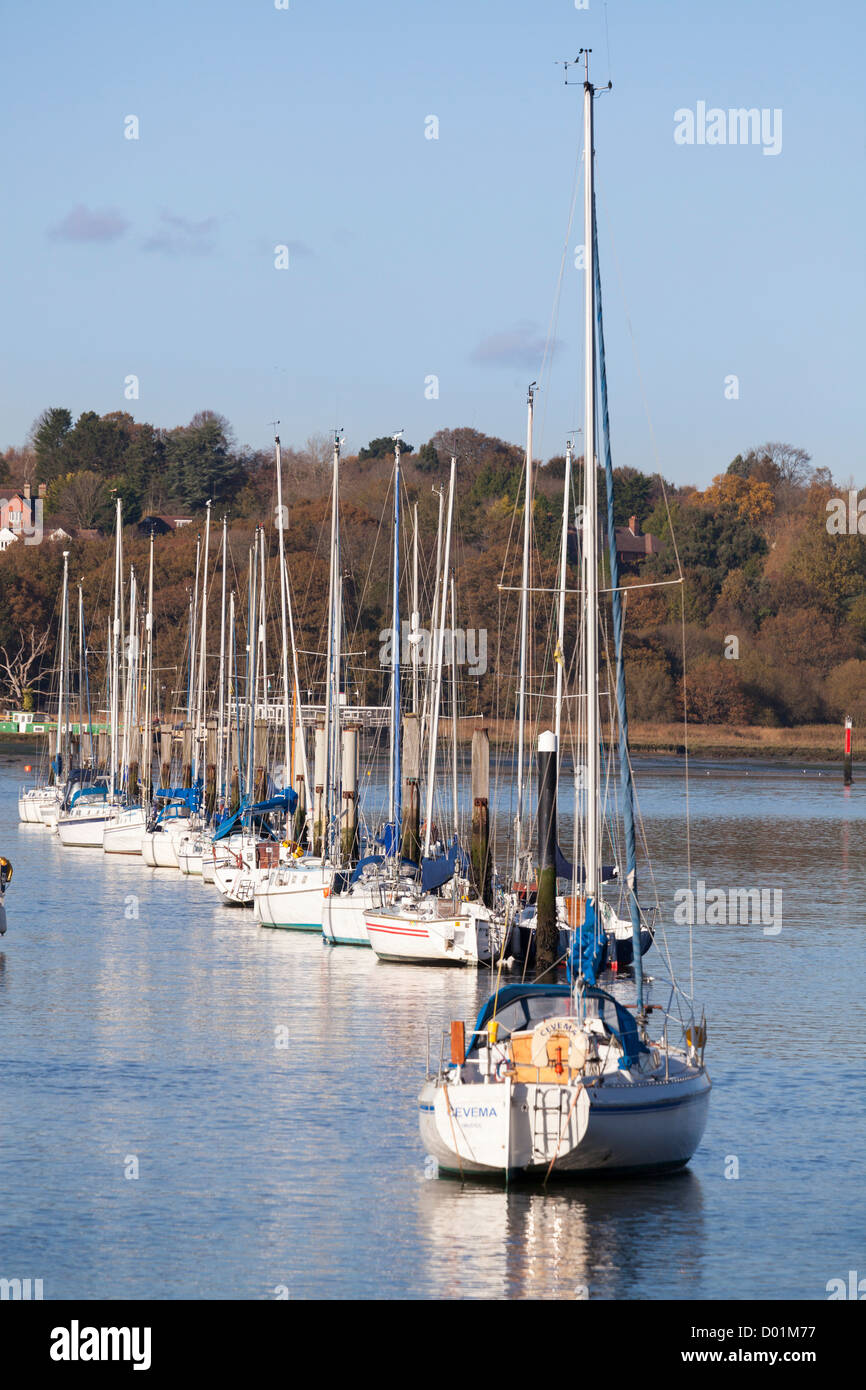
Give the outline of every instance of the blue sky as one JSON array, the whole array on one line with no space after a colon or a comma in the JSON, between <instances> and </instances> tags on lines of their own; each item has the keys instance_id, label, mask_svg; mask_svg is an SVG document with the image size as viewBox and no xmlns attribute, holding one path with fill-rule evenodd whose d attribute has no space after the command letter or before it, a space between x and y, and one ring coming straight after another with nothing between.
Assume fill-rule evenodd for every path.
<instances>
[{"instance_id":1,"label":"blue sky","mask_svg":"<svg viewBox=\"0 0 866 1390\"><path fill-rule=\"evenodd\" d=\"M568 0L288 0L227 0L73 5L50 0L2 15L2 360L0 448L20 443L44 406L118 410L170 427L207 408L226 414L242 444L267 446L275 416L286 443L341 425L351 448L401 427L416 446L440 428L465 425L521 441L526 383L538 375L554 302L580 140L581 87L565 88L556 61L592 46L594 81L615 83L596 110L600 232L615 463L653 470L657 461L668 478L705 484L741 449L774 438L804 446L839 478L863 474L864 126L861 70L866 10L857 0L732 0L721 6L687 0L591 0L584 11ZM536 456L556 454L581 415L581 278L568 255L559 306L553 364L539 399ZM782 151L768 157L759 146L676 145L674 111L706 107L782 110ZM275 245L289 245L289 270L274 269ZM126 116L139 117L139 140L123 138ZM139 400L124 400L124 380L139 377ZM725 377L739 377L739 399L725 399ZM438 377L439 399L425 399L425 378ZM439 139L424 138L428 116L438 117Z\"/></svg>"}]
</instances>

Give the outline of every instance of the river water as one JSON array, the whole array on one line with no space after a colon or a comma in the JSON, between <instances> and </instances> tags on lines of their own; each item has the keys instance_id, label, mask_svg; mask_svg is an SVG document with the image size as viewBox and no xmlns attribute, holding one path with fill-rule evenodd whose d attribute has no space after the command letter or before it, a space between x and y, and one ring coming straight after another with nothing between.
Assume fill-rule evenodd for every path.
<instances>
[{"instance_id":1,"label":"river water","mask_svg":"<svg viewBox=\"0 0 866 1390\"><path fill-rule=\"evenodd\" d=\"M42 1279L45 1298L387 1298L824 1299L828 1280L866 1271L863 1173L866 895L864 891L866 784L843 790L839 768L693 762L690 786L692 878L712 888L765 890L764 920L694 926L695 991L708 1017L707 1061L714 1086L705 1138L687 1171L667 1178L595 1182L540 1190L468 1185L427 1177L415 1102L424 1073L428 1023L435 1037L452 1016L471 1020L488 990L484 973L380 964L370 951L326 947L316 936L265 931L245 912L226 909L201 881L84 850L64 850L48 831L16 821L24 756L0 752L0 849L15 865L7 902L9 931L0 943L0 1277ZM674 895L688 885L682 765L676 758L636 762L641 806L680 983L689 983L688 928L673 925ZM651 975L661 970L658 948L644 959Z\"/></svg>"}]
</instances>

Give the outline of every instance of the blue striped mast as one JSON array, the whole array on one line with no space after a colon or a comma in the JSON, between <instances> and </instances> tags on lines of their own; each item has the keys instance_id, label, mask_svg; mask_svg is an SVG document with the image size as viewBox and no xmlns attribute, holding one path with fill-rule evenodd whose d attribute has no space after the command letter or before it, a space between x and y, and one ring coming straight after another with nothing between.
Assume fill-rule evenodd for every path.
<instances>
[{"instance_id":1,"label":"blue striped mast","mask_svg":"<svg viewBox=\"0 0 866 1390\"><path fill-rule=\"evenodd\" d=\"M619 735L618 740L626 856L626 885L632 929L634 974L639 1017L644 1010L640 913L637 896L636 869L636 842L632 777L628 741L628 719L623 647L623 619L614 520L613 476L604 345L602 303L595 199L593 194L592 205L592 253L594 269L598 360L598 377L600 389L604 445L608 542L610 565L616 673L616 693Z\"/></svg>"}]
</instances>

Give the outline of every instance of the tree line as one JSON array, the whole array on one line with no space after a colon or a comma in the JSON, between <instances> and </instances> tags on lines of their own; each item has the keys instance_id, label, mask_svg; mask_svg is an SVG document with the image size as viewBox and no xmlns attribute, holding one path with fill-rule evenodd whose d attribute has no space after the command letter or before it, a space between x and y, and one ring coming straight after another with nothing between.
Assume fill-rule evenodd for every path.
<instances>
[{"instance_id":1,"label":"tree line","mask_svg":"<svg viewBox=\"0 0 866 1390\"><path fill-rule=\"evenodd\" d=\"M827 526L828 506L853 483L836 483L802 448L773 441L738 454L706 487L676 486L631 466L615 469L615 525L625 526L631 516L659 542L660 553L625 564L627 684L632 719L664 724L688 717L704 723L790 725L866 717L866 539L859 534L834 534ZM187 425L164 431L122 413L72 416L56 407L40 416L25 447L0 456L0 478L46 483L46 520L110 529L115 494L123 497L126 522L179 507L196 519L209 499L230 518L232 562L239 596L245 587L246 548L257 522L273 527L275 490L272 453L238 449L228 422L213 412L200 412ZM460 626L488 630L488 672L466 682L461 697L465 713L511 714L515 682L523 449L474 429L441 430L418 448L402 444L405 502L418 508L423 580L432 578L439 502L452 452L458 457L455 554ZM349 662L346 685L366 703L384 698L385 676L378 668L379 631L390 625L388 492L393 468L393 439L383 435L343 461L342 510L348 648L367 655ZM283 447L289 549L301 649L321 652L327 593L327 523L332 442L314 435L301 448ZM0 686L15 695L2 659L56 631L60 562L58 547L15 545L0 556ZM181 688L196 527L159 539L158 611L160 659ZM559 454L537 467L533 496L534 582L539 591L556 584L561 532L564 457ZM89 613L101 613L110 595L111 541L71 544L70 574L81 571ZM552 688L551 599L533 597L533 689ZM50 658L32 660L27 679L36 698L50 686ZM146 562L146 540L130 532L127 553L140 570ZM314 692L321 677L314 657L305 654L301 678ZM577 598L569 601L567 651L577 647ZM581 487L582 460L577 459L575 485ZM404 509L408 537L412 514Z\"/></svg>"}]
</instances>

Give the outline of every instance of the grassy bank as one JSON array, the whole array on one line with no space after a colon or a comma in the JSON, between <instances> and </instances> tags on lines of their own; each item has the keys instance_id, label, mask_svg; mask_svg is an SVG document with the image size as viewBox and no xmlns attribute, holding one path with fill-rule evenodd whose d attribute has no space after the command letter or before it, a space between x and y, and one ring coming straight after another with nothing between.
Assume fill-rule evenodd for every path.
<instances>
[{"instance_id":1,"label":"grassy bank","mask_svg":"<svg viewBox=\"0 0 866 1390\"><path fill-rule=\"evenodd\" d=\"M841 760L844 732L838 725L805 725L792 728L771 728L743 725L704 725L692 723L687 730L689 753L694 756L729 758L751 756L766 758L787 758L808 761ZM637 722L630 725L630 745L634 753L683 753L685 744L683 724ZM493 743L501 746L516 742L516 729L511 720L484 721ZM468 739L481 721L461 720L461 736Z\"/></svg>"}]
</instances>

